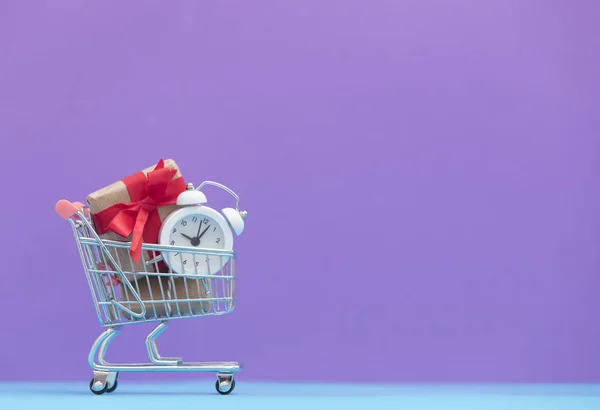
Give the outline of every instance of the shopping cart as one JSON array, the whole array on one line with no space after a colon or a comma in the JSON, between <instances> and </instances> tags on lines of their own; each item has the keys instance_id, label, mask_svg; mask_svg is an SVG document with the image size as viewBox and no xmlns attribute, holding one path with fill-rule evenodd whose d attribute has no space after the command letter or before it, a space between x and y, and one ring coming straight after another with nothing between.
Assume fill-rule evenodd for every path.
<instances>
[{"instance_id":1,"label":"shopping cart","mask_svg":"<svg viewBox=\"0 0 600 410\"><path fill-rule=\"evenodd\" d=\"M100 324L107 329L93 343L87 359L95 375L90 382L90 390L95 394L111 393L117 388L119 372L213 372L217 374L216 388L219 394L229 394L235 387L234 374L241 369L238 362L210 362L192 363L184 362L179 358L160 357L155 341L166 328L169 320L230 313L234 308L235 300L234 296L235 288L234 272L235 256L234 251L142 244L141 263L134 265L130 255L128 260L121 260L123 252L116 252L120 248L130 248L130 243L101 239L95 231L88 209L78 202L72 203L62 199L56 205L57 214L71 223ZM115 364L105 361L106 350L124 325L158 322L157 326L148 334L145 344L150 363L139 364L131 363ZM177 274L161 263L163 255L171 252L178 254L184 253L200 261L220 261L220 269L208 275ZM134 271L131 267L140 265L144 267L141 272Z\"/></svg>"}]
</instances>

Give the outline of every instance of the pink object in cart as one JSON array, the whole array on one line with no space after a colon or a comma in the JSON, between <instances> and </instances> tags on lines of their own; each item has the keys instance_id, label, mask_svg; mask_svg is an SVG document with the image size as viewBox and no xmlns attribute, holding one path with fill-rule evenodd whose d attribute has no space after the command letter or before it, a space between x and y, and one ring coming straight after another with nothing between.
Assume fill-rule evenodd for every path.
<instances>
[{"instance_id":1,"label":"pink object in cart","mask_svg":"<svg viewBox=\"0 0 600 410\"><path fill-rule=\"evenodd\" d=\"M55 210L60 217L66 220L71 217L80 210L77 206L69 201L63 199L58 201L55 206Z\"/></svg>"},{"instance_id":2,"label":"pink object in cart","mask_svg":"<svg viewBox=\"0 0 600 410\"><path fill-rule=\"evenodd\" d=\"M84 206L81 202L77 202L71 203L70 201L62 199L58 201L55 206L55 210L58 215L65 220L72 217L78 212L82 212L83 211L85 215L89 215L89 209L85 208L84 210Z\"/></svg>"}]
</instances>

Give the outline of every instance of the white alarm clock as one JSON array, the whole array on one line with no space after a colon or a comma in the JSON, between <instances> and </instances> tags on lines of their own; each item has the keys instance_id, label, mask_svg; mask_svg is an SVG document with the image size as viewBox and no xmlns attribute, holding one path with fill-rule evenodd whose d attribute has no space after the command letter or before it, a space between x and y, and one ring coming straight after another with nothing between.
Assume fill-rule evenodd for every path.
<instances>
[{"instance_id":1,"label":"white alarm clock","mask_svg":"<svg viewBox=\"0 0 600 410\"><path fill-rule=\"evenodd\" d=\"M176 204L184 207L173 212L164 220L159 235L159 244L186 247L194 247L211 250L233 250L233 233L239 236L244 228L244 220L247 215L246 211L239 211L239 198L233 191L221 184L215 182L205 181L196 190L192 184L187 184L187 189L178 196ZM213 256L201 254L169 251L162 253L162 259L175 273L194 275L207 275L217 273L228 260L228 257ZM237 201L236 208L224 208L221 213L203 204L207 202L206 196L199 190L205 185L212 185L228 191Z\"/></svg>"}]
</instances>

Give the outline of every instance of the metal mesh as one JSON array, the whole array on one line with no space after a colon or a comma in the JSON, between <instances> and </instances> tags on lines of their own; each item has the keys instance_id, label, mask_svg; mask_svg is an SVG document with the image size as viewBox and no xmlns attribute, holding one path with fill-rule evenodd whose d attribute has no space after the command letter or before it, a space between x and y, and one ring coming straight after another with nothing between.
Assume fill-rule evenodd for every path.
<instances>
[{"instance_id":1,"label":"metal mesh","mask_svg":"<svg viewBox=\"0 0 600 410\"><path fill-rule=\"evenodd\" d=\"M81 213L78 218L71 221L99 320L103 326L109 326L167 320L198 316L219 315L231 312L235 306L234 289L234 252L230 251L143 244L141 263L135 264L129 255L130 243L100 239L94 230L90 220ZM194 269L186 269L185 274L175 273L164 261L170 257L183 258L183 254ZM199 275L197 266L201 263L206 263L208 274ZM211 266L218 266L218 271L211 270ZM127 263L123 263L124 256L128 258ZM122 270L125 265L130 270Z\"/></svg>"}]
</instances>

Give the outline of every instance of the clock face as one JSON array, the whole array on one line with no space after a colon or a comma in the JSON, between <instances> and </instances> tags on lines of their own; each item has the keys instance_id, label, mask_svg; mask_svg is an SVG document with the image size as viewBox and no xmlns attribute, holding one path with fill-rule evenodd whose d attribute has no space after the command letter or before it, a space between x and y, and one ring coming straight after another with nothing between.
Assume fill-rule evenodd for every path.
<instances>
[{"instance_id":1,"label":"clock face","mask_svg":"<svg viewBox=\"0 0 600 410\"><path fill-rule=\"evenodd\" d=\"M161 234L161 243L175 246L188 247L195 247L204 249L231 250L232 235L223 217L215 211L206 207L202 207L203 212L194 212L190 208L178 217L174 214L170 217L170 221L164 225ZM185 274L209 275L217 273L228 260L229 258L203 254L180 252L168 252L166 261L174 272ZM212 212L207 212L208 208Z\"/></svg>"}]
</instances>

